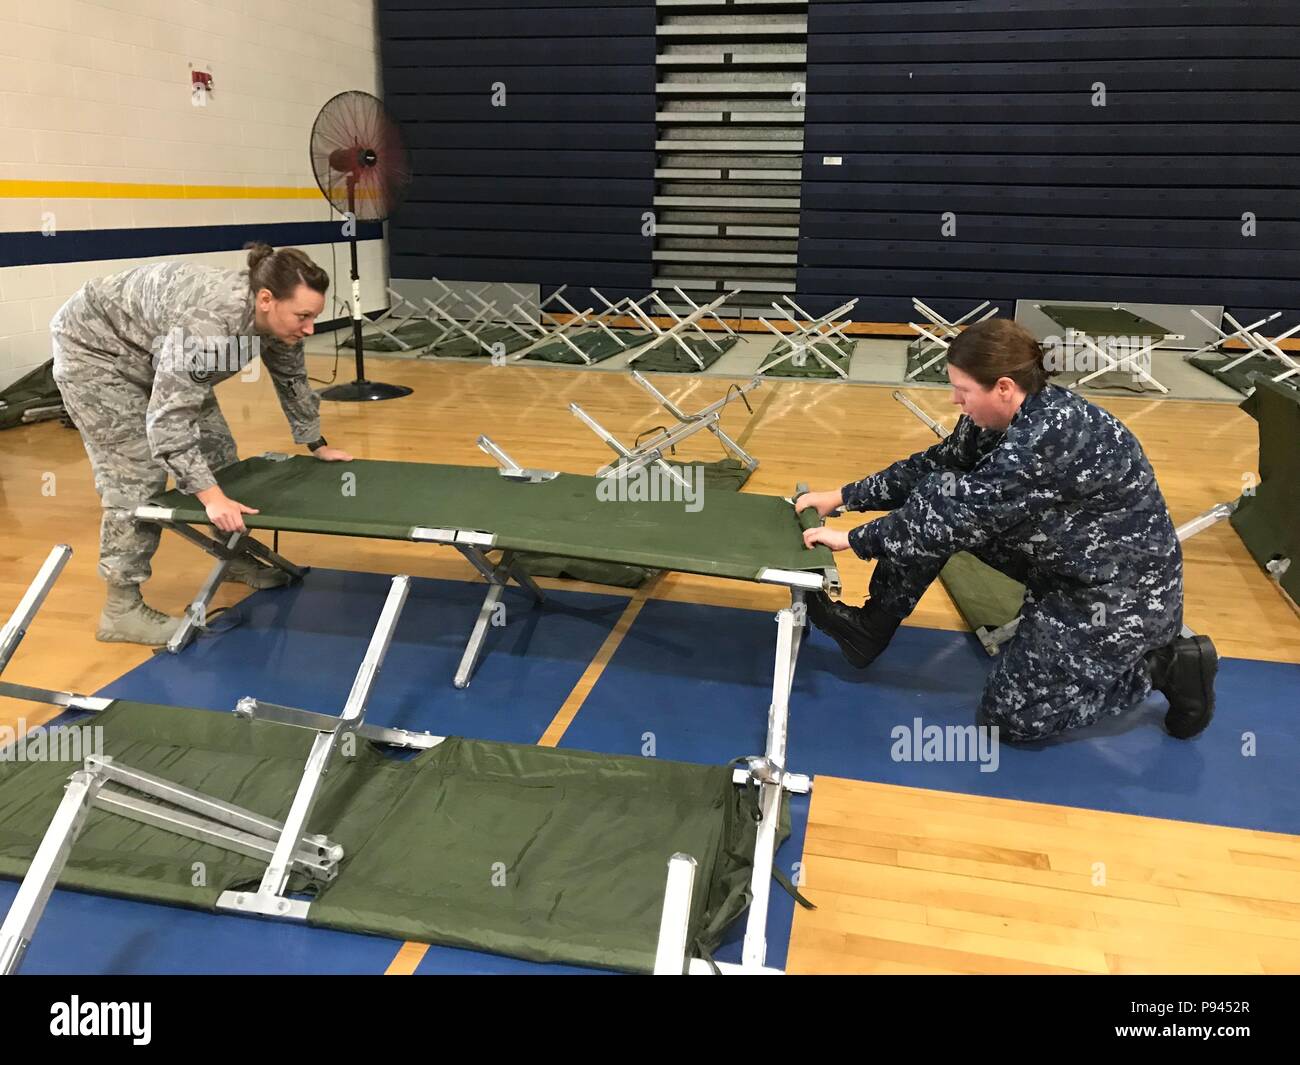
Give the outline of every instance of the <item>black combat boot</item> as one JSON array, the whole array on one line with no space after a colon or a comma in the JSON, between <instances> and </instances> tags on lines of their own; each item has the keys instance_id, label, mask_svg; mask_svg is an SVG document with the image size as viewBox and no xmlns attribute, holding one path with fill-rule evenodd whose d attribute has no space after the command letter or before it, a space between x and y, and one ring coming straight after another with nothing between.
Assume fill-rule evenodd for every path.
<instances>
[{"instance_id":1,"label":"black combat boot","mask_svg":"<svg viewBox=\"0 0 1300 1065\"><path fill-rule=\"evenodd\" d=\"M1209 636L1178 637L1167 645L1147 651L1145 659L1153 687L1165 695L1170 705L1165 720L1166 730L1176 738L1188 739L1203 731L1211 721L1215 706L1214 681L1219 661L1216 650Z\"/></svg>"},{"instance_id":2,"label":"black combat boot","mask_svg":"<svg viewBox=\"0 0 1300 1065\"><path fill-rule=\"evenodd\" d=\"M812 623L833 638L848 662L859 669L866 668L886 648L903 619L888 613L869 599L860 609L832 600L823 592L817 592L807 598L807 614Z\"/></svg>"}]
</instances>

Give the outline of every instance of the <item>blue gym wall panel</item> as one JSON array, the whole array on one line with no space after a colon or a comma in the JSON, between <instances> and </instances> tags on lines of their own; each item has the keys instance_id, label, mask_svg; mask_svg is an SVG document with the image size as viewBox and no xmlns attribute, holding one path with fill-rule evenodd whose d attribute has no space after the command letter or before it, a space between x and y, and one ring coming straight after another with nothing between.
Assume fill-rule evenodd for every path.
<instances>
[{"instance_id":1,"label":"blue gym wall panel","mask_svg":"<svg viewBox=\"0 0 1300 1065\"><path fill-rule=\"evenodd\" d=\"M536 283L545 291L565 284L594 285L604 292L649 291L652 277L652 238L642 233L644 213L652 209L654 186L656 12L653 0L378 0L385 102L402 127L414 172L406 201L389 224L389 266L391 277ZM505 106L493 106L496 85L505 87Z\"/></svg>"},{"instance_id":2,"label":"blue gym wall panel","mask_svg":"<svg viewBox=\"0 0 1300 1065\"><path fill-rule=\"evenodd\" d=\"M803 305L815 313L860 296L855 319L888 321L911 320L910 296L919 296L944 313L962 313L986 298L1011 315L1017 298L1225 305L1245 316L1255 308L1283 311L1279 329L1300 321L1300 68L1292 58L1300 24L1300 4L1290 0L968 0L961 2L865 3L812 0L809 5L808 66L798 283ZM943 213L956 215L956 235L939 232ZM1244 213L1254 213L1257 236L1242 235ZM1106 107L1092 106L1095 83L1105 86Z\"/></svg>"}]
</instances>

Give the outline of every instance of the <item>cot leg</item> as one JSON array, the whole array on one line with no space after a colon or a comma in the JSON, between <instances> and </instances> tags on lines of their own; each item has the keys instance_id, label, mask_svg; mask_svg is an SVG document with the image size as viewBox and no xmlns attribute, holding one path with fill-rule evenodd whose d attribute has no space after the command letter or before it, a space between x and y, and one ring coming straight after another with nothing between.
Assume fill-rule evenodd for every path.
<instances>
[{"instance_id":1,"label":"cot leg","mask_svg":"<svg viewBox=\"0 0 1300 1065\"><path fill-rule=\"evenodd\" d=\"M709 429L724 447L728 450L751 471L756 469L758 465L758 460L747 452L715 423Z\"/></svg>"},{"instance_id":2,"label":"cot leg","mask_svg":"<svg viewBox=\"0 0 1300 1065\"><path fill-rule=\"evenodd\" d=\"M272 855L256 891L225 890L218 898L217 908L267 916L306 920L312 903L285 897L294 855L309 825L330 761L346 735L353 734L363 725L370 694L392 641L393 633L409 592L409 576L399 575L392 579L388 596L342 712L333 730L316 735Z\"/></svg>"},{"instance_id":3,"label":"cot leg","mask_svg":"<svg viewBox=\"0 0 1300 1065\"><path fill-rule=\"evenodd\" d=\"M8 621L0 629L0 672L2 672L17 649L27 630L72 554L71 546L59 545L53 548Z\"/></svg>"},{"instance_id":4,"label":"cot leg","mask_svg":"<svg viewBox=\"0 0 1300 1065\"><path fill-rule=\"evenodd\" d=\"M503 590L512 578L534 598L535 603L540 604L545 601L544 593L536 584L515 562L514 552L506 551L497 565L493 566L479 547L459 543L455 546L487 580L489 588L472 631L460 664L454 677L454 683L457 688L466 688L482 654L487 632L496 613Z\"/></svg>"},{"instance_id":5,"label":"cot leg","mask_svg":"<svg viewBox=\"0 0 1300 1065\"><path fill-rule=\"evenodd\" d=\"M193 640L199 631L207 627L207 610L229 567L239 553L238 548L244 534L235 533L224 545L227 555L218 558L195 598L190 604L180 625L167 642L167 652L178 653Z\"/></svg>"},{"instance_id":6,"label":"cot leg","mask_svg":"<svg viewBox=\"0 0 1300 1065\"><path fill-rule=\"evenodd\" d=\"M999 652L1002 645L1011 639L1017 629L1021 618L1018 616L1002 626L994 628L982 627L976 630L976 634L987 653L991 656L996 656Z\"/></svg>"},{"instance_id":7,"label":"cot leg","mask_svg":"<svg viewBox=\"0 0 1300 1065\"><path fill-rule=\"evenodd\" d=\"M485 597L454 679L455 686L460 689L466 688L482 654L488 628L495 613L505 585L498 583L491 583Z\"/></svg>"},{"instance_id":8,"label":"cot leg","mask_svg":"<svg viewBox=\"0 0 1300 1065\"><path fill-rule=\"evenodd\" d=\"M760 784L760 821L758 826L751 883L752 900L748 915L741 963L747 968L765 966L767 914L783 788L779 781ZM787 751L789 699L806 617L802 591L793 590L791 607L780 611L776 616L778 631L771 706L769 712L766 757L775 765L784 768Z\"/></svg>"},{"instance_id":9,"label":"cot leg","mask_svg":"<svg viewBox=\"0 0 1300 1065\"><path fill-rule=\"evenodd\" d=\"M80 770L72 774L63 797L29 867L0 930L0 975L11 975L17 972L51 895L102 783L97 774Z\"/></svg>"},{"instance_id":10,"label":"cot leg","mask_svg":"<svg viewBox=\"0 0 1300 1065\"><path fill-rule=\"evenodd\" d=\"M692 856L678 852L669 859L667 879L654 967L654 975L682 975L688 967L688 949L687 936L697 863Z\"/></svg>"},{"instance_id":11,"label":"cot leg","mask_svg":"<svg viewBox=\"0 0 1300 1065\"><path fill-rule=\"evenodd\" d=\"M163 522L164 527L171 529L212 556L217 560L195 598L187 609L184 619L167 644L167 650L175 654L188 645L199 631L206 627L207 608L221 583L231 562L240 556L247 554L287 573L293 581L299 580L306 574L306 569L293 564L273 550L245 533L232 534L229 539L222 541L215 536L205 535L184 524Z\"/></svg>"}]
</instances>

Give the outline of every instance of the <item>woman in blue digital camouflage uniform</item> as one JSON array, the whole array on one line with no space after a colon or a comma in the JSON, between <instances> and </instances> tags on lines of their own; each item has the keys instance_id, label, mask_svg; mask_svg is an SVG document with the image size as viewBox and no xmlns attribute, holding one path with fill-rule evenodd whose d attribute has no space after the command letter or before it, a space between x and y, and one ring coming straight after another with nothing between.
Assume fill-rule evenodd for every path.
<instances>
[{"instance_id":1,"label":"woman in blue digital camouflage uniform","mask_svg":"<svg viewBox=\"0 0 1300 1065\"><path fill-rule=\"evenodd\" d=\"M1181 638L1183 599L1181 550L1163 497L1139 442L1116 418L1073 392L1049 383L1040 345L1029 332L1009 320L990 320L963 331L947 353L953 400L964 412L951 436L927 450L839 490L806 493L796 501L798 508L890 512L847 533L828 528L809 529L804 541L876 560L868 601L859 609L818 595L808 601L808 618L834 638L851 664L864 669L881 652L951 555L963 549L1026 585L1020 624L988 678L976 719L1014 740L1039 739L1132 709L1155 687L1170 700L1165 725L1174 736L1189 738L1204 729L1213 715L1217 654L1208 636Z\"/></svg>"}]
</instances>

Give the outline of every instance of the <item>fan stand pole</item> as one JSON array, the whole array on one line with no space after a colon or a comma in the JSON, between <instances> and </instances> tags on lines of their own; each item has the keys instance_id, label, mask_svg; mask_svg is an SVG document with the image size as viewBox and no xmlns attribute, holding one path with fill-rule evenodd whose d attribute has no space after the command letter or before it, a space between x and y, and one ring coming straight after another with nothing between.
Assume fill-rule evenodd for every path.
<instances>
[{"instance_id":1,"label":"fan stand pole","mask_svg":"<svg viewBox=\"0 0 1300 1065\"><path fill-rule=\"evenodd\" d=\"M356 362L356 378L352 383L335 385L322 390L319 394L323 399L347 402L382 400L397 398L410 394L413 390L409 387L369 381L365 378L362 326L363 320L361 308L357 240L354 230L350 238L351 276L351 303L354 347ZM349 173L347 180L349 216L355 223L355 173Z\"/></svg>"}]
</instances>

